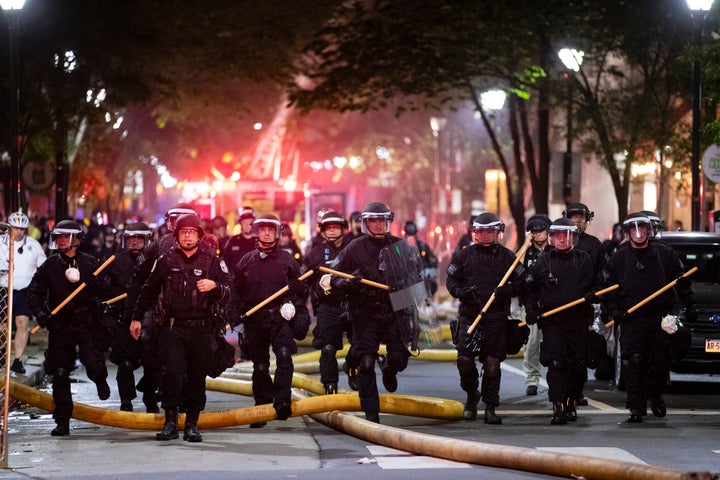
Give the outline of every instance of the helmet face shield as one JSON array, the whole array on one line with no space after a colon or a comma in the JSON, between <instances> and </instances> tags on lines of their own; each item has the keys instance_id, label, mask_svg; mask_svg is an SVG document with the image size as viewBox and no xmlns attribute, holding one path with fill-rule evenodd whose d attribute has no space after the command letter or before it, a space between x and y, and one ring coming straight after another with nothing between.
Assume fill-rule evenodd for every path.
<instances>
[{"instance_id":1,"label":"helmet face shield","mask_svg":"<svg viewBox=\"0 0 720 480\"><path fill-rule=\"evenodd\" d=\"M371 227L370 224L371 222L375 223L380 222L384 223L384 230L381 235L383 235L389 231L392 220L392 213L363 213L361 217L361 225L362 233L373 236L379 235L378 230Z\"/></svg>"},{"instance_id":2,"label":"helmet face shield","mask_svg":"<svg viewBox=\"0 0 720 480\"><path fill-rule=\"evenodd\" d=\"M653 228L652 221L647 217L638 217L627 218L623 223L623 232L629 239L635 243L644 243L649 238L653 236Z\"/></svg>"},{"instance_id":3,"label":"helmet face shield","mask_svg":"<svg viewBox=\"0 0 720 480\"><path fill-rule=\"evenodd\" d=\"M577 243L579 236L579 232L577 226L552 225L548 231L550 242L556 250L565 251L572 249Z\"/></svg>"},{"instance_id":4,"label":"helmet face shield","mask_svg":"<svg viewBox=\"0 0 720 480\"><path fill-rule=\"evenodd\" d=\"M138 250L142 250L149 242L152 236L152 231L148 229L149 230L128 230L126 229L122 235L121 244L121 249ZM142 245L140 248L138 245L138 240L142 241Z\"/></svg>"},{"instance_id":5,"label":"helmet face shield","mask_svg":"<svg viewBox=\"0 0 720 480\"><path fill-rule=\"evenodd\" d=\"M261 218L254 221L252 225L251 232L253 236L260 238L262 233L263 235L270 230L272 231L272 234L275 240L279 239L281 235L281 230L282 228L280 220L269 219L265 219Z\"/></svg>"},{"instance_id":6,"label":"helmet face shield","mask_svg":"<svg viewBox=\"0 0 720 480\"><path fill-rule=\"evenodd\" d=\"M48 245L48 249L53 250L58 250L62 252L68 251L78 244L79 244L81 231L79 230L56 228L50 234Z\"/></svg>"}]
</instances>

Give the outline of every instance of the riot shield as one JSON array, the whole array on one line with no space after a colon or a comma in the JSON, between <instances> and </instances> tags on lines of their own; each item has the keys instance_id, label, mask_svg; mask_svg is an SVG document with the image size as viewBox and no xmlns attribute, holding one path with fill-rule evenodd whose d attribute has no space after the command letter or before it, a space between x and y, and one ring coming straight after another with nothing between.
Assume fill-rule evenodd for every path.
<instances>
[{"instance_id":1,"label":"riot shield","mask_svg":"<svg viewBox=\"0 0 720 480\"><path fill-rule=\"evenodd\" d=\"M442 342L442 335L435 308L427 281L422 275L423 265L418 249L402 240L383 249L380 253L380 268L384 275L385 283L389 288L389 296L405 343L412 350L421 350Z\"/></svg>"}]
</instances>

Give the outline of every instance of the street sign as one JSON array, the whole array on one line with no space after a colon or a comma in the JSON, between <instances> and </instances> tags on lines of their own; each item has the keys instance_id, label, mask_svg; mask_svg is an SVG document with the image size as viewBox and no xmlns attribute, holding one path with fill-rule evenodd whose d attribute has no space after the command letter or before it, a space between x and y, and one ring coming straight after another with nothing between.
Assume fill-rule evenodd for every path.
<instances>
[{"instance_id":1,"label":"street sign","mask_svg":"<svg viewBox=\"0 0 720 480\"><path fill-rule=\"evenodd\" d=\"M704 153L702 158L703 172L707 178L716 183L720 183L720 147L717 145L711 145Z\"/></svg>"}]
</instances>

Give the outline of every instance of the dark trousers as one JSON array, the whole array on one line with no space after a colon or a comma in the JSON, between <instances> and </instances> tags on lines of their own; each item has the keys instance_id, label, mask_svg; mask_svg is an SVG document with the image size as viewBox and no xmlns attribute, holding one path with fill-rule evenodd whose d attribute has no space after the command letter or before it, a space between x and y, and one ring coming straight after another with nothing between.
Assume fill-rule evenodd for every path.
<instances>
[{"instance_id":1,"label":"dark trousers","mask_svg":"<svg viewBox=\"0 0 720 480\"><path fill-rule=\"evenodd\" d=\"M568 398L575 399L580 397L587 378L586 358L587 354L587 327L585 322L579 321L575 324L564 322L553 323L552 317L542 323L543 341L541 347L540 360L543 366L548 367L547 378L549 390L548 395L550 402L563 402Z\"/></svg>"},{"instance_id":2,"label":"dark trousers","mask_svg":"<svg viewBox=\"0 0 720 480\"><path fill-rule=\"evenodd\" d=\"M290 354L297 353L297 346L294 341L291 324L280 317L274 315L271 317L252 319L246 322L245 326L248 337L248 354L253 363L252 381L253 385L253 395L256 405L275 403L291 399L292 378L294 370ZM274 381L269 372L271 346L277 358Z\"/></svg>"},{"instance_id":3,"label":"dark trousers","mask_svg":"<svg viewBox=\"0 0 720 480\"><path fill-rule=\"evenodd\" d=\"M180 402L181 396L184 393L188 411L193 410L201 411L205 408L206 398L205 380L212 355L212 345L215 328L211 320L207 318L207 324L203 326L187 327L182 322L176 320L172 326L167 321L161 326L159 339L160 351L160 356L164 370L162 377L162 407L166 410L171 410L177 408ZM183 385L186 381L186 388L183 392Z\"/></svg>"},{"instance_id":4,"label":"dark trousers","mask_svg":"<svg viewBox=\"0 0 720 480\"><path fill-rule=\"evenodd\" d=\"M73 409L73 405L69 375L78 357L85 368L88 378L95 383L103 381L107 378L107 372L104 355L94 342L92 332L86 328L63 329L60 325L49 330L48 347L45 353L44 370L53 376L52 390L55 407L53 414L53 419L62 421L71 419Z\"/></svg>"},{"instance_id":5,"label":"dark trousers","mask_svg":"<svg viewBox=\"0 0 720 480\"><path fill-rule=\"evenodd\" d=\"M661 329L661 317L652 318L635 318L622 322L620 339L622 360L627 366L625 373L627 400L627 408L645 410L647 406L647 399L660 397L667 382L669 373L670 353L669 347L670 335Z\"/></svg>"},{"instance_id":6,"label":"dark trousers","mask_svg":"<svg viewBox=\"0 0 720 480\"><path fill-rule=\"evenodd\" d=\"M352 342L353 348L353 355L360 362L359 375L359 396L363 412L373 414L379 412L379 396L374 365L380 343L385 343L387 350L387 366L397 372L404 371L408 363L409 353L401 338L401 334L393 312L381 313L375 310L365 309L354 309L351 313L353 336Z\"/></svg>"},{"instance_id":7,"label":"dark trousers","mask_svg":"<svg viewBox=\"0 0 720 480\"><path fill-rule=\"evenodd\" d=\"M320 347L321 353L319 364L322 384L334 383L338 383L339 376L339 372L337 360L334 352L343 348L343 323L342 321L343 309L338 306L334 306L321 303L318 308L317 315L317 324L314 330L314 343Z\"/></svg>"}]
</instances>

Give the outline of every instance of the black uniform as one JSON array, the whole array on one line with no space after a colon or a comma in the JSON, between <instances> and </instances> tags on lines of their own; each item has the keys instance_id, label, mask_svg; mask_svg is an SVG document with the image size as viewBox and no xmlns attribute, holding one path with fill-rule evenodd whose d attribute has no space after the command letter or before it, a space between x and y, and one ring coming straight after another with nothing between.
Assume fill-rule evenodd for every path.
<instances>
[{"instance_id":1,"label":"black uniform","mask_svg":"<svg viewBox=\"0 0 720 480\"><path fill-rule=\"evenodd\" d=\"M448 269L447 286L449 293L460 300L457 343L458 355L457 367L460 377L460 386L470 397L476 393L479 385L479 374L475 361L476 355L484 366L482 379L481 398L486 405L496 407L499 403L499 395L501 376L500 364L507 356L507 322L510 312L510 298L503 300L495 299L473 333L482 337L480 353L466 350L463 346L467 337L467 331L515 259L515 254L504 246L497 244L486 246L479 244L472 244L454 254ZM509 285L516 289L513 296L520 292L520 274L517 268L509 278ZM473 287L474 291L470 293L463 292Z\"/></svg>"},{"instance_id":2,"label":"black uniform","mask_svg":"<svg viewBox=\"0 0 720 480\"><path fill-rule=\"evenodd\" d=\"M87 285L63 308L48 320L47 327L49 333L47 349L45 353L44 370L52 376L52 390L55 407L53 417L58 425L68 422L72 415L73 407L70 383L70 372L75 368L75 362L78 357L85 367L88 378L96 383L99 397L104 400L110 396L110 390L106 381L107 373L104 354L98 346L95 336L101 327L95 297L99 296L103 297L109 295L109 288L99 279L92 274L99 266L99 262L95 257L78 251L74 257L69 257L61 253L52 254L37 270L27 290L28 299L34 316L39 318L45 316L68 297L83 281ZM65 271L70 267L76 267L80 272L80 281L74 284L65 278Z\"/></svg>"},{"instance_id":3,"label":"black uniform","mask_svg":"<svg viewBox=\"0 0 720 480\"><path fill-rule=\"evenodd\" d=\"M368 419L377 419L379 412L379 395L376 381L375 364L380 343L385 343L387 350L386 364L382 366L384 385L386 377L392 378L407 367L409 352L406 346L411 339L405 338L398 322L406 320L397 318L391 304L388 291L359 283L348 289L348 313L352 326L352 353L345 361L358 363L359 383L359 395L362 409ZM386 247L402 240L387 233L383 238L377 239L369 235L360 236L348 244L339 254L333 266L336 270L360 276L365 279L384 284L386 280L380 265L380 252ZM339 278L334 276L332 281L335 287Z\"/></svg>"},{"instance_id":4,"label":"black uniform","mask_svg":"<svg viewBox=\"0 0 720 480\"><path fill-rule=\"evenodd\" d=\"M549 401L554 402L563 402L580 397L586 376L587 316L592 314L592 305L585 302L542 319L541 324L543 335L540 356L541 364L548 367L547 378L549 389ZM550 249L537 259L527 272L524 299L526 317L531 321L540 314L583 297L589 292L597 290L600 283L600 277L593 274L590 256L584 251L573 249L567 252Z\"/></svg>"},{"instance_id":5,"label":"black uniform","mask_svg":"<svg viewBox=\"0 0 720 480\"><path fill-rule=\"evenodd\" d=\"M242 258L246 254L256 249L257 241L256 237L246 238L241 233L228 238L221 250L222 250L221 255L230 269L233 269Z\"/></svg>"},{"instance_id":6,"label":"black uniform","mask_svg":"<svg viewBox=\"0 0 720 480\"><path fill-rule=\"evenodd\" d=\"M133 371L143 363L141 353L140 342L131 337L129 329L130 325L128 317L122 314L110 349L109 359L118 366L116 377L121 403L130 402L137 396ZM116 255L116 259L110 266L107 276L116 296L126 292L127 287L136 266L144 262L144 254L134 255L127 250ZM147 373L155 367L155 372L145 374L157 379L153 384L157 387L161 372L159 357L157 350L153 349L152 354L156 361L148 361L144 369ZM121 301L109 307L111 313L117 310L121 312L125 310L125 301ZM153 404L149 406L153 410L157 406ZM153 393L156 388L152 388Z\"/></svg>"},{"instance_id":7,"label":"black uniform","mask_svg":"<svg viewBox=\"0 0 720 480\"><path fill-rule=\"evenodd\" d=\"M248 355L253 363L252 383L255 405L274 403L276 410L284 405L290 406L292 378L294 369L291 356L298 351L293 337L305 338L309 322L309 314L304 300L289 292L244 319L245 330L248 346ZM276 246L267 253L254 250L246 255L233 267L235 294L235 299L238 303L238 311L243 313L254 307L273 294L300 276L300 267L290 254ZM289 300L294 306L296 311L294 319L287 321L280 315L280 307ZM270 346L276 356L276 366L274 382L269 372L270 364Z\"/></svg>"},{"instance_id":8,"label":"black uniform","mask_svg":"<svg viewBox=\"0 0 720 480\"><path fill-rule=\"evenodd\" d=\"M349 244L350 241L345 235L339 248L332 243L326 240L309 251L304 260L304 270L315 270L312 281L311 301L316 318L316 326L313 331L313 346L321 351L319 364L320 368L321 380L324 385L338 385L339 373L336 357L336 351L343 348L343 333L349 330L347 311L347 294L337 289L323 290L317 282L324 273L318 270L320 266L331 267L333 260L338 256L339 252Z\"/></svg>"},{"instance_id":9,"label":"black uniform","mask_svg":"<svg viewBox=\"0 0 720 480\"><path fill-rule=\"evenodd\" d=\"M160 385L163 371L158 340L159 334L156 319L160 318L159 307L157 301L145 312L138 317L133 317L133 312L142 287L148 278L155 263L159 257L168 253L177 244L171 232L161 236L155 241L146 246L139 260L134 268L126 290L128 295L126 299L124 316L121 322L122 328L129 327L132 319L142 319L142 331L140 339L140 357L143 368L143 375L137 384L137 390L143 392L143 403L152 410L156 410L156 393Z\"/></svg>"},{"instance_id":10,"label":"black uniform","mask_svg":"<svg viewBox=\"0 0 720 480\"><path fill-rule=\"evenodd\" d=\"M216 343L218 326L213 320L210 307L216 303L224 304L230 300L231 278L227 266L209 250L200 248L188 258L179 248L175 247L158 259L140 293L132 318L142 318L143 314L154 305L162 291L162 314L159 336L160 355L164 369L162 377L162 406L166 411L177 409L185 378L186 382L185 399L188 411L203 411L206 402L205 379ZM202 278L216 281L218 287L208 292L199 292L195 283Z\"/></svg>"},{"instance_id":11,"label":"black uniform","mask_svg":"<svg viewBox=\"0 0 720 480\"><path fill-rule=\"evenodd\" d=\"M658 399L668 378L670 357L670 334L661 329L661 318L671 311L673 295L671 288L622 320L620 340L622 360L627 367L625 371L627 398L627 408L645 412L648 398ZM651 239L646 248L636 249L629 245L620 248L610 258L604 270L604 286L619 284L620 289L603 296L603 308L620 324L619 312L625 312L636 304L683 274L684 267L677 253L665 244ZM694 307L694 297L690 288L676 285L675 290L687 307Z\"/></svg>"}]
</instances>

